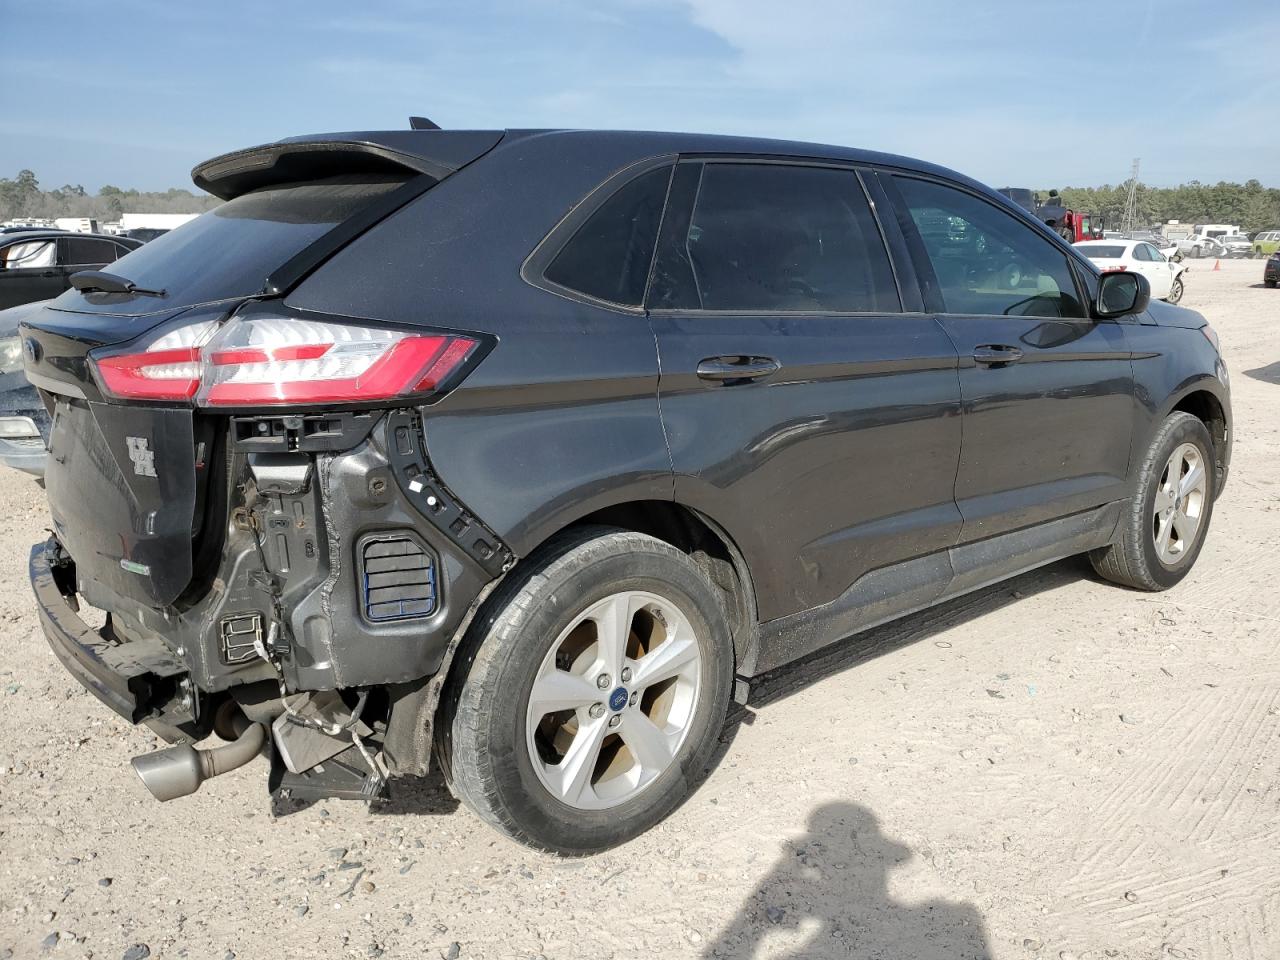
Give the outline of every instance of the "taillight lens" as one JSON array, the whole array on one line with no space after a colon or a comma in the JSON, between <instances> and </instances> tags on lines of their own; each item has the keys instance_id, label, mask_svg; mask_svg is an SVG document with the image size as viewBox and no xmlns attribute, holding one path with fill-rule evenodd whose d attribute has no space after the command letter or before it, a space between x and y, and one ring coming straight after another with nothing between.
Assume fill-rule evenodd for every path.
<instances>
[{"instance_id":1,"label":"taillight lens","mask_svg":"<svg viewBox=\"0 0 1280 960\"><path fill-rule=\"evenodd\" d=\"M1116 265L1114 266L1103 267L1101 270L1102 273L1125 272L1127 271L1127 265Z\"/></svg>"},{"instance_id":2,"label":"taillight lens","mask_svg":"<svg viewBox=\"0 0 1280 960\"><path fill-rule=\"evenodd\" d=\"M171 330L153 341L140 352L97 357L93 361L105 394L121 399L188 400L194 396L200 384L201 370L201 346L214 332L217 323L208 321Z\"/></svg>"},{"instance_id":3,"label":"taillight lens","mask_svg":"<svg viewBox=\"0 0 1280 960\"><path fill-rule=\"evenodd\" d=\"M203 406L244 406L350 402L390 399L432 390L463 364L478 342L470 338L446 334L414 334L405 331L268 316L229 323L204 349L204 374L196 402Z\"/></svg>"},{"instance_id":4,"label":"taillight lens","mask_svg":"<svg viewBox=\"0 0 1280 960\"><path fill-rule=\"evenodd\" d=\"M93 358L106 394L122 399L191 400L201 407L273 406L389 400L434 391L467 361L480 343L471 337L441 333L419 334L401 330L269 316L232 320L218 330L213 323L193 325L169 332L139 352Z\"/></svg>"}]
</instances>

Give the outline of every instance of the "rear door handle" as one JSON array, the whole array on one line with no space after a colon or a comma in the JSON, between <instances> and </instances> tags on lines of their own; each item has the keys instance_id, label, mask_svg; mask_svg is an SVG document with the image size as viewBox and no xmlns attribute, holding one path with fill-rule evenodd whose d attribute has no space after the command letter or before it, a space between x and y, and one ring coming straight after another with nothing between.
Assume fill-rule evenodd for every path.
<instances>
[{"instance_id":1,"label":"rear door handle","mask_svg":"<svg viewBox=\"0 0 1280 960\"><path fill-rule=\"evenodd\" d=\"M751 381L769 376L782 368L778 360L768 357L741 355L737 356L722 356L707 358L699 362L696 373L700 379L716 382Z\"/></svg>"},{"instance_id":2,"label":"rear door handle","mask_svg":"<svg viewBox=\"0 0 1280 960\"><path fill-rule=\"evenodd\" d=\"M976 346L972 355L977 364L994 366L1012 363L1022 359L1023 355L1022 350L1014 346L999 344L990 344Z\"/></svg>"}]
</instances>

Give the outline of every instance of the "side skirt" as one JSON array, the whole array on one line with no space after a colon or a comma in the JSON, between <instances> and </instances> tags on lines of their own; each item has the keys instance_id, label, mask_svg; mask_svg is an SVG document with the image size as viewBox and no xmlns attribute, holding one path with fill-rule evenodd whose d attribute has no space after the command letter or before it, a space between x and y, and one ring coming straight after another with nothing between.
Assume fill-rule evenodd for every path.
<instances>
[{"instance_id":1,"label":"side skirt","mask_svg":"<svg viewBox=\"0 0 1280 960\"><path fill-rule=\"evenodd\" d=\"M749 676L758 676L855 634L960 595L997 583L1041 566L1106 545L1112 538L1124 504L1124 500L977 542L963 544L866 573L837 599L821 606L759 625L759 654Z\"/></svg>"}]
</instances>

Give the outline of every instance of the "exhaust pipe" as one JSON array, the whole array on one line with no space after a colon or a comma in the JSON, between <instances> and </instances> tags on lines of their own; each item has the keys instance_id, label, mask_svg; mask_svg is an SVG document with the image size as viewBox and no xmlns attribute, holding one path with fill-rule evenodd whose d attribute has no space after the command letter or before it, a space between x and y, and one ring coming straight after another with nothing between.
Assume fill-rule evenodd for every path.
<instances>
[{"instance_id":1,"label":"exhaust pipe","mask_svg":"<svg viewBox=\"0 0 1280 960\"><path fill-rule=\"evenodd\" d=\"M190 795L196 792L204 781L243 766L257 755L265 742L266 728L262 723L249 723L242 715L237 726L245 725L236 740L226 745L207 750L198 750L189 744L181 744L133 758L131 763L135 771L149 791L162 802Z\"/></svg>"}]
</instances>

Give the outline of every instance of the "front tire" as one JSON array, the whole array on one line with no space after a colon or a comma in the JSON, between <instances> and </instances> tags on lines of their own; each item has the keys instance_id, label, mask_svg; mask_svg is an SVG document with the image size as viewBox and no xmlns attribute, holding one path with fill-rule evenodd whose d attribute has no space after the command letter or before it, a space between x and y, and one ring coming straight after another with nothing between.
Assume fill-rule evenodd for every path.
<instances>
[{"instance_id":1,"label":"front tire","mask_svg":"<svg viewBox=\"0 0 1280 960\"><path fill-rule=\"evenodd\" d=\"M1169 294L1166 298L1166 301L1171 304L1177 304L1182 298L1184 291L1184 286L1182 276L1180 273L1172 282Z\"/></svg>"},{"instance_id":2,"label":"front tire","mask_svg":"<svg viewBox=\"0 0 1280 960\"><path fill-rule=\"evenodd\" d=\"M693 790L710 759L726 716L733 673L733 651L724 605L716 588L690 557L663 541L638 533L596 526L558 538L514 581L503 586L469 638L474 660L445 694L441 755L459 798L499 831L526 845L570 856L597 852L634 838L671 813Z\"/></svg>"},{"instance_id":3,"label":"front tire","mask_svg":"<svg viewBox=\"0 0 1280 960\"><path fill-rule=\"evenodd\" d=\"M1211 520L1216 480L1212 438L1203 422L1186 412L1171 413L1156 432L1135 479L1134 489L1121 517L1115 542L1089 554L1096 573L1111 581L1141 590L1158 591L1172 587L1186 576L1197 559Z\"/></svg>"}]
</instances>

